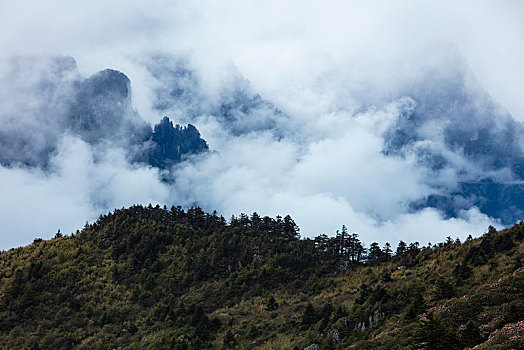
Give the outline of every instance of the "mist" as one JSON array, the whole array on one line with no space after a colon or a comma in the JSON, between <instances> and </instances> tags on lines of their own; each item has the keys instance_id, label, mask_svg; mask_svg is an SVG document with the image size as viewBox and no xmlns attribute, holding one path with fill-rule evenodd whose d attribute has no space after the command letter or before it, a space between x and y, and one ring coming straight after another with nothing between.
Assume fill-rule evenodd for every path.
<instances>
[{"instance_id":1,"label":"mist","mask_svg":"<svg viewBox=\"0 0 524 350\"><path fill-rule=\"evenodd\" d=\"M73 232L107 211L135 204L197 205L225 216L256 212L262 215L291 215L300 227L302 236L333 235L344 223L365 242L442 241L449 235L463 239L469 234L480 235L492 224L502 228L501 222L470 206L460 207L452 218L433 208L414 209L412 203L445 189L457 188L459 181L475 179L488 173L503 182L514 181L508 167L492 167L489 159L469 157L445 143L445 126L457 120L455 115L441 116L440 111L449 102L448 91L463 91L467 111L474 111L476 124L503 133L520 127L511 120L524 121L524 105L518 92L524 90L523 4L516 1L495 2L449 1L434 3L411 1L386 2L332 1L318 5L312 2L252 2L228 1L220 6L211 1L174 3L164 1L112 3L97 1L75 4L63 1L44 2L4 1L0 6L0 114L2 157L13 161L0 169L0 250L30 243L35 237L51 238L59 228L64 233ZM107 67L125 73L130 81L130 107L126 118L154 124L167 115L176 123L196 125L212 151L190 157L167 171L130 161L130 145L113 139L91 144L64 127L64 118L75 84ZM417 107L435 118L421 123L421 140L395 148L396 136L392 134ZM76 67L56 73L48 57L74 57ZM439 155L447 164L437 169L420 154ZM224 105L232 106L226 117L216 112ZM520 140L510 145L520 155ZM50 154L41 165L43 154ZM13 140L4 135L19 135Z\"/></svg>"}]
</instances>

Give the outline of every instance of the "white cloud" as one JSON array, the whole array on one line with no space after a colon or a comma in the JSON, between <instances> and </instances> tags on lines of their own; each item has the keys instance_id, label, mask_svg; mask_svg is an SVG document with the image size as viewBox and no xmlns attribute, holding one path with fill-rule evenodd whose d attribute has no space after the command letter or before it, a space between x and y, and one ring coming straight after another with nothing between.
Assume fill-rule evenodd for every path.
<instances>
[{"instance_id":1,"label":"white cloud","mask_svg":"<svg viewBox=\"0 0 524 350\"><path fill-rule=\"evenodd\" d=\"M230 78L226 65L233 63L251 83L254 91L260 92L288 114L290 119L282 122L291 130L289 137L277 140L267 132L231 137L209 116L203 116L194 122L217 153L182 165L177 169L177 181L172 189L160 182L156 170L128 164L121 149L95 150L73 137L64 138L52 163L56 170L50 173L26 168L0 168L0 191L4 199L0 204L0 248L29 243L35 236L52 234L59 226L65 233L78 228L104 211L136 203L180 203L191 205L197 202L209 210L217 209L226 216L253 211L270 215L291 213L306 234L332 233L344 223L371 240L442 240L447 234L480 233L491 220L472 210L461 219L444 220L433 209L408 215L406 204L430 192L423 180L428 173L411 159L388 158L382 154L380 134L398 115L399 91L422 78L431 68L446 72L455 63L447 58L449 49L462 53L484 88L519 120L524 120L524 106L520 94L524 89L523 4L518 1L457 1L423 2L411 0L391 1L225 1L172 2L168 1L45 1L7 0L0 3L0 52L3 59L15 55L71 55L76 57L81 75L86 76L107 67L123 70L132 80L134 105L145 120L155 122L162 116L151 107L155 82L143 67L143 55L156 50L189 55L209 96L215 96ZM41 117L33 110L40 108L41 100L36 96L0 88L0 112L22 106L26 112L16 116L21 123ZM35 220L24 220L29 211Z\"/></svg>"},{"instance_id":2,"label":"white cloud","mask_svg":"<svg viewBox=\"0 0 524 350\"><path fill-rule=\"evenodd\" d=\"M159 179L157 169L132 167L126 160L123 150L110 148L94 154L90 146L75 137L65 136L60 142L56 155L51 160L52 173L34 168L8 168L0 166L0 191L3 199L0 203L0 248L4 249L15 246L29 244L35 237L50 238L59 229L64 233L70 233L82 228L86 221L93 222L101 214L123 206L128 206L138 203L167 203L169 196L169 189ZM94 158L98 158L95 163Z\"/></svg>"}]
</instances>

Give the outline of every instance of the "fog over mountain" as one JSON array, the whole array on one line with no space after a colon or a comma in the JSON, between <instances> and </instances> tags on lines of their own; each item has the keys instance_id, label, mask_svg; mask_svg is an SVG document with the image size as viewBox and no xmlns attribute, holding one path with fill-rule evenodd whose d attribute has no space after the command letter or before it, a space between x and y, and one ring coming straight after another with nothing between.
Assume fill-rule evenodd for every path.
<instances>
[{"instance_id":1,"label":"fog over mountain","mask_svg":"<svg viewBox=\"0 0 524 350\"><path fill-rule=\"evenodd\" d=\"M420 5L413 1L401 1L393 7L383 2L334 2L329 9L310 4L292 6L269 2L264 6L232 2L221 8L211 3L198 4L132 3L103 7L101 3L73 5L59 1L48 5L26 4L31 10L23 12L21 3L8 1L0 7L2 54L0 68L0 249L29 243L36 237L51 237L58 228L67 234L112 209L133 204L197 205L225 216L256 212L262 215L291 215L301 228L302 236L331 235L344 224L361 235L364 242L437 241L449 235L462 237L485 231L488 225L507 226L524 217L522 121L524 108L514 92L524 85L523 70L516 57L524 57L523 43L512 36L522 31L517 2L485 3L471 10L467 2ZM500 52L496 59L484 59L493 50ZM487 35L496 29L503 40ZM22 220L29 212L33 221Z\"/></svg>"}]
</instances>

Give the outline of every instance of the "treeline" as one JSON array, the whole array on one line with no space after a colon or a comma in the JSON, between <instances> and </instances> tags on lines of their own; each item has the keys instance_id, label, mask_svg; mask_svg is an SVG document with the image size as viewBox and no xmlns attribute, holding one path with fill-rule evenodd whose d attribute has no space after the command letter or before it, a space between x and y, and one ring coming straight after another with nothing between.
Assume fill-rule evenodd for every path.
<instances>
[{"instance_id":1,"label":"treeline","mask_svg":"<svg viewBox=\"0 0 524 350\"><path fill-rule=\"evenodd\" d=\"M314 238L301 238L299 228L290 215L272 217L266 216L262 217L256 212L249 216L243 213L238 216L233 216L228 220L214 212L210 214L204 211L199 207L193 207L185 210L180 206L149 206L136 205L126 209L117 209L113 212L99 217L98 221L91 224L87 223L84 229L96 230L116 218L135 218L151 220L173 227L175 225L189 225L204 230L206 234L213 234L221 230L236 230L256 236L262 235L268 238L279 238L298 243L305 251L310 251L323 260L334 260L331 262L344 262L350 264L365 264L374 265L390 261L394 258L409 265L410 261L409 257L414 257L420 252L428 249L447 248L455 244L461 244L461 240L447 237L446 241L421 247L419 242L406 243L400 239L395 250L388 241L382 247L376 242L372 242L368 247L360 240L358 232L349 233L345 225L332 236L321 234ZM497 230L491 225L484 237L485 242L480 248L476 248L470 254L470 259L481 259L480 256L489 255L492 251L490 238ZM512 243L495 241L494 244L497 251L510 247ZM468 241L472 239L471 234L466 240Z\"/></svg>"},{"instance_id":2,"label":"treeline","mask_svg":"<svg viewBox=\"0 0 524 350\"><path fill-rule=\"evenodd\" d=\"M210 348L254 348L267 342L267 348L302 349L313 343L321 344L321 349L346 348L352 344L365 348L393 349L392 344L401 344L403 349L430 348L444 338L457 349L478 344L489 338L489 334L509 323L518 321L523 311L521 277L508 279L506 291L494 294L491 287L476 299L461 300L463 307L450 317L442 311L431 311L434 306L500 276L512 273L524 265L524 223L499 233L492 227L479 239L468 238L464 243L450 237L444 242L425 246L400 241L395 248L386 242L382 247L375 242L366 247L356 233L350 233L345 226L332 237L301 238L299 228L290 216L272 218L256 214L234 216L229 219L197 208L146 206L137 205L126 209L117 209L69 236L63 236L59 231L52 240L36 239L32 245L0 253L0 343L7 348L51 349L132 348L197 349ZM482 309L488 307L497 310L495 324ZM476 334L474 338L461 331L462 325ZM443 316L453 321L453 330L446 326ZM434 314L425 321L420 319L427 311ZM372 339L381 331L387 334L380 340ZM463 325L464 314L471 324ZM488 333L482 330L493 323Z\"/></svg>"},{"instance_id":3,"label":"treeline","mask_svg":"<svg viewBox=\"0 0 524 350\"><path fill-rule=\"evenodd\" d=\"M233 216L228 220L214 212L210 214L204 211L199 207L192 207L185 210L180 206L149 206L136 205L126 209L117 209L113 212L99 217L98 221L91 224L87 223L84 229L96 230L116 218L135 218L151 220L170 226L179 225L189 225L203 230L208 234L214 234L218 231L231 229L257 236L263 235L267 238L279 238L298 243L304 251L312 252L316 257L332 263L342 262L348 264L375 265L395 260L408 266L414 263L414 259L420 252L438 249L448 249L454 245L462 244L459 238L454 239L449 235L444 242L422 246L417 242L406 243L400 239L395 249L388 241L381 248L378 242L371 242L368 248L360 239L358 233L350 233L345 225L332 236L321 234L314 238L301 238L299 228L290 215L272 217L266 216L262 217L256 212L249 216L243 213L238 216ZM495 236L497 231L493 226L489 226L487 232L483 235L480 246L473 247L466 257L466 261L475 265L479 265L483 263L496 252L509 249L514 245L507 235ZM469 235L466 241L470 241L474 238Z\"/></svg>"}]
</instances>

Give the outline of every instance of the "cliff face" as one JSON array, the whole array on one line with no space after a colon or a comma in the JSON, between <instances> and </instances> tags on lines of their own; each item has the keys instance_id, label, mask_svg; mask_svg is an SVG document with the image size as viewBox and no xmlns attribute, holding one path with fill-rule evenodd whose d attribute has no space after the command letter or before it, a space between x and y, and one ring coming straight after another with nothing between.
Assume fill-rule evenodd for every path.
<instances>
[{"instance_id":1,"label":"cliff face","mask_svg":"<svg viewBox=\"0 0 524 350\"><path fill-rule=\"evenodd\" d=\"M477 81L465 62L456 57L449 57L448 61L449 71L430 71L399 93L406 95L403 111L392 125L384 134L384 154L395 157L415 157L420 165L431 170L426 182L434 188L436 193L412 204L412 208L416 210L427 207L436 207L447 217L459 217L461 210L476 206L484 213L494 218L500 219L505 225L511 225L522 219L522 210L524 203L522 199L524 175L521 168L524 161L524 151L519 136L524 133L523 125L515 120L504 108L496 103Z\"/></svg>"},{"instance_id":2,"label":"cliff face","mask_svg":"<svg viewBox=\"0 0 524 350\"><path fill-rule=\"evenodd\" d=\"M206 151L209 150L206 141L201 138L199 132L194 126L190 124L186 127L182 127L178 124L174 126L172 122L165 116L159 124L155 125L151 138L154 145L149 154L149 164L161 168L168 168L172 165L182 160L184 155Z\"/></svg>"},{"instance_id":3,"label":"cliff face","mask_svg":"<svg viewBox=\"0 0 524 350\"><path fill-rule=\"evenodd\" d=\"M136 141L137 134L148 132L148 126L137 114L132 108L130 92L130 81L126 75L115 70L108 69L97 73L78 84L74 102L72 103L69 118L69 127L72 133L78 135L87 142L93 144L105 140L118 139L123 140L127 138L129 142Z\"/></svg>"},{"instance_id":4,"label":"cliff face","mask_svg":"<svg viewBox=\"0 0 524 350\"><path fill-rule=\"evenodd\" d=\"M131 97L131 82L124 73L110 69L103 70L84 80L77 73L75 61L71 58L55 58L48 60L44 67L34 71L27 78L27 66L33 62L18 62L25 67L12 70L11 85L19 86L32 94L27 99L35 99L37 102L28 119L21 118L17 124L9 125L1 131L0 146L2 150L0 158L1 164L7 166L18 164L32 167L39 166L45 167L59 140L66 133L74 135L91 145L124 147L129 152L128 156L131 160L145 162L152 166L166 168L182 160L182 156L207 150L207 145L194 126L182 127L178 125L174 126L166 116L153 130L150 124L144 121L133 108ZM13 117L17 111L12 109Z\"/></svg>"}]
</instances>

